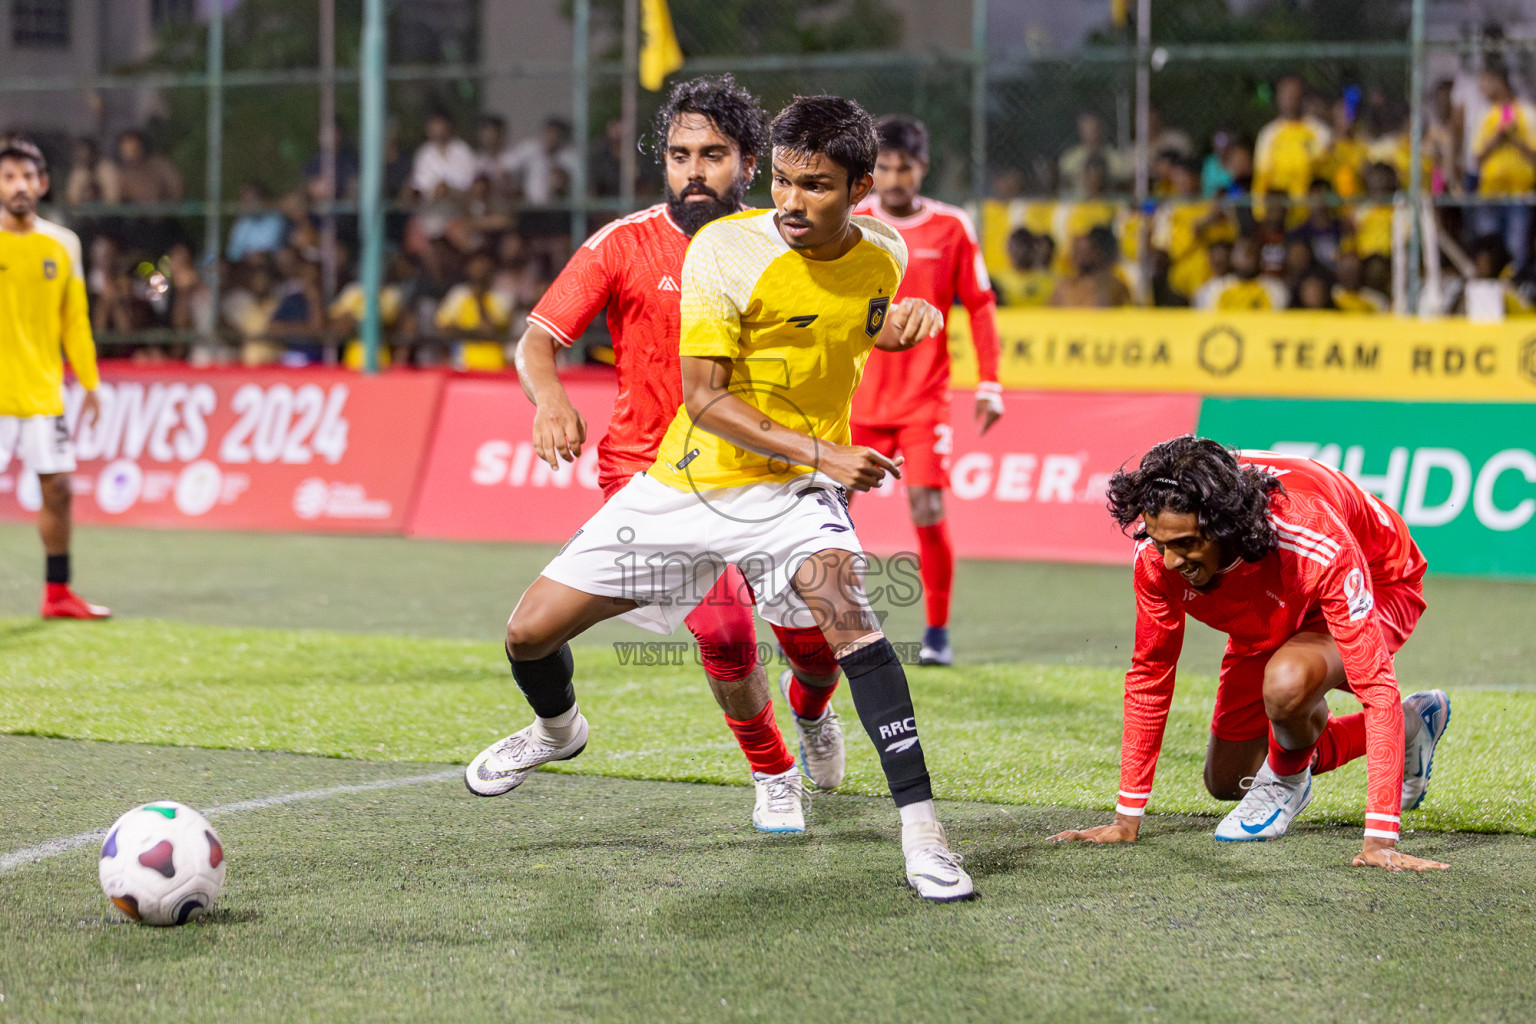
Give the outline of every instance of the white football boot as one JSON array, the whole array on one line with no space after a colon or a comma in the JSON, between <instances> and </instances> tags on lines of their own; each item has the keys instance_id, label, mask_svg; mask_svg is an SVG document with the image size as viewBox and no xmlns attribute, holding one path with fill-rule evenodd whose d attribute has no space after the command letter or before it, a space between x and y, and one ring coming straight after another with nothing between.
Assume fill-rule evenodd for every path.
<instances>
[{"instance_id":1,"label":"white football boot","mask_svg":"<svg viewBox=\"0 0 1536 1024\"><path fill-rule=\"evenodd\" d=\"M1223 841L1260 841L1278 838L1285 834L1294 818L1311 802L1313 792L1310 768L1291 776L1276 776L1266 760L1255 776L1243 779L1241 785L1247 791L1244 797L1216 828L1215 839Z\"/></svg>"},{"instance_id":2,"label":"white football boot","mask_svg":"<svg viewBox=\"0 0 1536 1024\"><path fill-rule=\"evenodd\" d=\"M783 773L775 775L752 772L756 794L755 806L752 816L753 827L759 831L771 833L803 833L806 828L802 805L803 783L799 767L795 766Z\"/></svg>"},{"instance_id":3,"label":"white football boot","mask_svg":"<svg viewBox=\"0 0 1536 1024\"><path fill-rule=\"evenodd\" d=\"M1404 716L1417 715L1421 726L1411 739L1405 741L1404 765L1401 805L1403 811L1417 809L1423 801L1429 784L1434 753L1439 740L1443 737L1451 716L1451 704L1445 691L1436 689L1412 694L1403 701Z\"/></svg>"},{"instance_id":4,"label":"white football boot","mask_svg":"<svg viewBox=\"0 0 1536 1024\"><path fill-rule=\"evenodd\" d=\"M931 901L944 902L971 899L975 894L973 881L962 866L963 857L950 849L942 826L936 822L921 822L903 827L902 840L907 883L922 897Z\"/></svg>"},{"instance_id":5,"label":"white football boot","mask_svg":"<svg viewBox=\"0 0 1536 1024\"><path fill-rule=\"evenodd\" d=\"M517 787L535 770L546 763L571 759L581 754L587 744L589 728L586 718L578 710L571 738L565 743L551 742L538 721L486 748L466 767L465 782L469 790L477 795L488 797L502 795Z\"/></svg>"},{"instance_id":6,"label":"white football boot","mask_svg":"<svg viewBox=\"0 0 1536 1024\"><path fill-rule=\"evenodd\" d=\"M816 719L805 719L794 713L789 698L790 685L793 678L793 670L786 669L779 678L779 688L791 710L798 736L801 766L813 785L820 790L831 790L842 782L845 772L845 746L840 721L829 703L822 716Z\"/></svg>"}]
</instances>

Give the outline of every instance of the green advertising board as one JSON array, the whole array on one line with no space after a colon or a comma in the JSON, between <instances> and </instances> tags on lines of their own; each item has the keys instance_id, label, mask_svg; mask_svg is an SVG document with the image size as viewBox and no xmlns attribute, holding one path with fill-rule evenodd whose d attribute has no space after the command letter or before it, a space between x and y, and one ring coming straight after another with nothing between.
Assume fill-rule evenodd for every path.
<instances>
[{"instance_id":1,"label":"green advertising board","mask_svg":"<svg viewBox=\"0 0 1536 1024\"><path fill-rule=\"evenodd\" d=\"M1402 514L1434 572L1503 576L1536 577L1536 405L1221 399L1207 399L1203 403L1197 432L1233 446L1271 450L1313 458L1340 469Z\"/></svg>"}]
</instances>

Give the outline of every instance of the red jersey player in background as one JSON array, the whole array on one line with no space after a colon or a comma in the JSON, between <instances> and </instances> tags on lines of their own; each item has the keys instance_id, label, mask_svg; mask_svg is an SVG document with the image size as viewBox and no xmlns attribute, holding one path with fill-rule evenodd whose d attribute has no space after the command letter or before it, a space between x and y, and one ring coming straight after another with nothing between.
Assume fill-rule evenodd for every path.
<instances>
[{"instance_id":1,"label":"red jersey player in background","mask_svg":"<svg viewBox=\"0 0 1536 1024\"><path fill-rule=\"evenodd\" d=\"M1186 614L1228 635L1204 771L1205 786L1215 798L1241 802L1217 827L1216 839L1244 841L1278 838L1312 798L1312 777L1365 755L1368 768L1364 847L1353 864L1414 871L1448 866L1397 851L1401 810L1419 806L1427 788L1434 749L1450 718L1449 700L1439 689L1417 693L1401 703L1392 661L1426 608L1420 583L1426 564L1401 517L1340 472L1310 460L1264 452L1232 452L1210 439L1182 436L1154 447L1135 470L1116 472L1109 485L1109 510L1124 530L1137 526L1134 577L1138 616L1132 667L1126 677L1120 789L1115 823L1053 836L1055 840L1135 841L1150 791L1170 705ZM1349 691L1365 706L1362 713L1332 718L1324 695L1335 688Z\"/></svg>"},{"instance_id":2,"label":"red jersey player in background","mask_svg":"<svg viewBox=\"0 0 1536 1024\"><path fill-rule=\"evenodd\" d=\"M656 118L656 135L665 170L666 201L604 226L581 246L531 314L516 356L522 387L537 407L533 427L534 450L554 468L580 456L588 428L557 378L557 350L574 343L604 306L613 339L619 388L608 432L599 444L599 482L607 499L655 461L659 443L683 402L679 353L681 269L691 237L707 223L739 209L757 168L757 155L766 140L766 118L756 99L727 76L680 82ZM776 724L764 669L758 664L751 592L737 567L729 565L712 591L685 621L697 640L710 686L752 769L757 794L752 823L763 832L803 832L802 778ZM845 772L841 725L829 704L837 666L819 630L776 630L790 662L806 677L829 685L798 687L796 720L806 772L819 788L835 788ZM499 790L492 779L485 795Z\"/></svg>"},{"instance_id":3,"label":"red jersey player in background","mask_svg":"<svg viewBox=\"0 0 1536 1024\"><path fill-rule=\"evenodd\" d=\"M951 665L953 658L948 629L954 558L945 518L944 490L948 485L953 440L950 422L950 368L947 335L943 332L904 352L872 352L852 410L853 443L905 458L903 473L910 512L918 537L927 624L920 653L920 664ZM922 297L947 314L957 300L967 308L979 369L974 415L978 433L984 434L1004 412L998 372L999 349L995 299L973 225L964 210L919 195L929 163L928 133L921 121L902 115L888 115L878 122L879 151L873 194L854 212L879 218L899 231L908 247L909 264L896 298Z\"/></svg>"}]
</instances>

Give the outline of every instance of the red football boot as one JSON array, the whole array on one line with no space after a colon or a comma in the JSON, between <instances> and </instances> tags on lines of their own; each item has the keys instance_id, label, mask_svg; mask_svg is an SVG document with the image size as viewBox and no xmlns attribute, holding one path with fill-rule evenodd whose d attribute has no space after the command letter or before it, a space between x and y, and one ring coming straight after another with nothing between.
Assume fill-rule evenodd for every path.
<instances>
[{"instance_id":1,"label":"red football boot","mask_svg":"<svg viewBox=\"0 0 1536 1024\"><path fill-rule=\"evenodd\" d=\"M93 620L110 618L112 612L109 608L87 602L74 593L67 584L47 584L45 594L41 606L41 616L45 619L88 619Z\"/></svg>"}]
</instances>

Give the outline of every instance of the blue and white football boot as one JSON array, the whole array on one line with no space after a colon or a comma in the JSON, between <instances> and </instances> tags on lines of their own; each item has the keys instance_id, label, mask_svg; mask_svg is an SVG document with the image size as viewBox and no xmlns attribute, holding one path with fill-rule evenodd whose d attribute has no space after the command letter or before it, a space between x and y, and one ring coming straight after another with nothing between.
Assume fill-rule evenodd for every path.
<instances>
[{"instance_id":1,"label":"blue and white football boot","mask_svg":"<svg viewBox=\"0 0 1536 1024\"><path fill-rule=\"evenodd\" d=\"M1291 823L1309 804L1314 794L1310 768L1291 776L1276 776L1266 760L1255 776L1243 779L1241 785L1246 791L1244 797L1216 828L1215 839L1222 841L1262 841L1281 837L1286 833Z\"/></svg>"},{"instance_id":2,"label":"blue and white football boot","mask_svg":"<svg viewBox=\"0 0 1536 1024\"><path fill-rule=\"evenodd\" d=\"M1439 740L1443 737L1451 716L1451 706L1447 694L1440 689L1413 693L1403 701L1404 716L1417 715L1421 725L1412 739L1405 741L1405 749L1401 807L1405 811L1417 809L1423 802L1429 785L1434 753Z\"/></svg>"}]
</instances>

